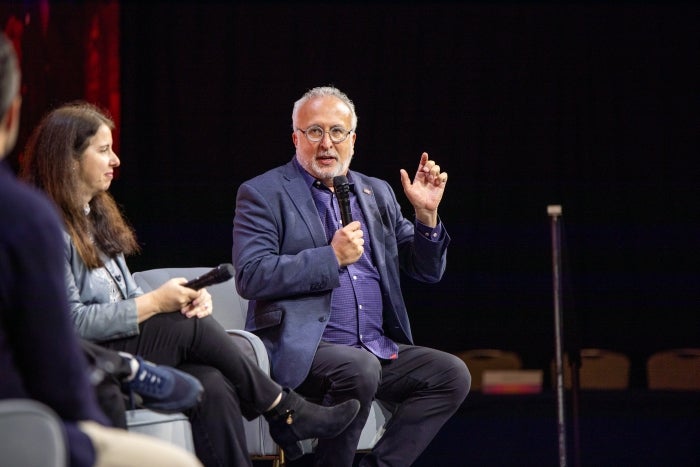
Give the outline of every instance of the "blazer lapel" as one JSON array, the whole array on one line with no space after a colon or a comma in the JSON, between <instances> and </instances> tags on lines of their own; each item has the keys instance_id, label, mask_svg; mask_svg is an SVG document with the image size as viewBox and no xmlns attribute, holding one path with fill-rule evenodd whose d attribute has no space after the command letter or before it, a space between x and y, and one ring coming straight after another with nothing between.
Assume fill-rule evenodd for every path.
<instances>
[{"instance_id":1,"label":"blazer lapel","mask_svg":"<svg viewBox=\"0 0 700 467\"><path fill-rule=\"evenodd\" d=\"M367 228L371 241L373 260L376 267L380 269L384 275L385 261L384 229L382 217L375 197L373 187L367 183L355 174L353 174L353 180L355 184L355 195L361 208L367 223Z\"/></svg>"},{"instance_id":2,"label":"blazer lapel","mask_svg":"<svg viewBox=\"0 0 700 467\"><path fill-rule=\"evenodd\" d=\"M320 219L319 215L309 188L306 184L305 178L298 173L295 166L290 162L287 167L288 169L284 176L285 179L284 188L288 195L290 201L295 207L309 230L310 235L315 245L320 246L327 245L327 241L325 231Z\"/></svg>"}]
</instances>

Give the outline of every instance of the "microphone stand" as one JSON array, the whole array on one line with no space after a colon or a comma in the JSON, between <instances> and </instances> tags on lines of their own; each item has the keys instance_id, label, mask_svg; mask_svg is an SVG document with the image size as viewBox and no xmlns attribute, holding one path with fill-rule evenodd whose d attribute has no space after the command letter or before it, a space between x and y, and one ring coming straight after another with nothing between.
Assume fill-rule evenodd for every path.
<instances>
[{"instance_id":1,"label":"microphone stand","mask_svg":"<svg viewBox=\"0 0 700 467\"><path fill-rule=\"evenodd\" d=\"M561 280L560 276L561 272L561 251L559 219L562 213L562 209L560 205L548 205L547 212L551 219L551 225L553 280L554 314L555 354L556 387L557 399L557 423L559 466L566 467L567 463L566 434L564 388L562 345L562 311Z\"/></svg>"}]
</instances>

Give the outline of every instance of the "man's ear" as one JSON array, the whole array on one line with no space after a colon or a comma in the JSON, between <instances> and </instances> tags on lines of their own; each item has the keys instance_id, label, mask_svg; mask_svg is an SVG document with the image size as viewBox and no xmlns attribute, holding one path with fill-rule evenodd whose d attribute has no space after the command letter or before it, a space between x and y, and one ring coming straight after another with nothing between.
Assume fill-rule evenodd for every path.
<instances>
[{"instance_id":1,"label":"man's ear","mask_svg":"<svg viewBox=\"0 0 700 467\"><path fill-rule=\"evenodd\" d=\"M21 104L21 98L18 94L12 101L8 109L3 116L0 122L4 131L8 131L12 130L14 125L19 125L19 115Z\"/></svg>"},{"instance_id":2,"label":"man's ear","mask_svg":"<svg viewBox=\"0 0 700 467\"><path fill-rule=\"evenodd\" d=\"M10 105L10 115L11 119L10 126L15 125L19 127L22 99L20 95L17 95Z\"/></svg>"},{"instance_id":3,"label":"man's ear","mask_svg":"<svg viewBox=\"0 0 700 467\"><path fill-rule=\"evenodd\" d=\"M14 147L18 133L20 120L21 100L21 96L17 95L12 101L8 109L5 113L0 121L0 142L2 142L2 147L0 147L0 157L4 156L11 151Z\"/></svg>"}]
</instances>

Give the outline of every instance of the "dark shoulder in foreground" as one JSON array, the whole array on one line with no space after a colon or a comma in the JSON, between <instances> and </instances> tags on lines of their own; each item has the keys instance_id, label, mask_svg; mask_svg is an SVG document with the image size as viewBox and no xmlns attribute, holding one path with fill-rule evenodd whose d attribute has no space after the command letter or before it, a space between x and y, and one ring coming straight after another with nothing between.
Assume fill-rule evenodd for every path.
<instances>
[{"instance_id":1,"label":"dark shoulder in foreground","mask_svg":"<svg viewBox=\"0 0 700 467\"><path fill-rule=\"evenodd\" d=\"M18 180L6 163L0 161L0 225L0 238L7 238L14 233L19 236L36 234L38 230L50 229L59 233L61 222L54 206L47 196L37 189Z\"/></svg>"}]
</instances>

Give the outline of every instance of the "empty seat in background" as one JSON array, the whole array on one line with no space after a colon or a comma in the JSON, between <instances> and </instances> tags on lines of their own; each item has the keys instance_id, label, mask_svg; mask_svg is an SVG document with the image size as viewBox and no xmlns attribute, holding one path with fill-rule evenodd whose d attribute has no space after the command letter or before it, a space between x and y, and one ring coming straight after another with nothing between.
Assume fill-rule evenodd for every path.
<instances>
[{"instance_id":1,"label":"empty seat in background","mask_svg":"<svg viewBox=\"0 0 700 467\"><path fill-rule=\"evenodd\" d=\"M580 350L581 364L579 371L579 388L587 390L621 390L629 388L630 360L628 356L622 353L606 349L592 348L584 348ZM572 385L571 365L567 353L563 357L564 387L570 389ZM556 373L554 359L551 364L552 384L556 388Z\"/></svg>"},{"instance_id":2,"label":"empty seat in background","mask_svg":"<svg viewBox=\"0 0 700 467\"><path fill-rule=\"evenodd\" d=\"M472 378L471 390L481 391L482 387L482 377L484 370L518 370L522 369L522 358L515 352L497 349L472 349L454 353L455 355L462 359L467 365L470 371Z\"/></svg>"},{"instance_id":3,"label":"empty seat in background","mask_svg":"<svg viewBox=\"0 0 700 467\"><path fill-rule=\"evenodd\" d=\"M700 390L700 348L683 348L679 349L671 349L657 352L651 355L647 360L647 374L648 388L652 390Z\"/></svg>"}]
</instances>

